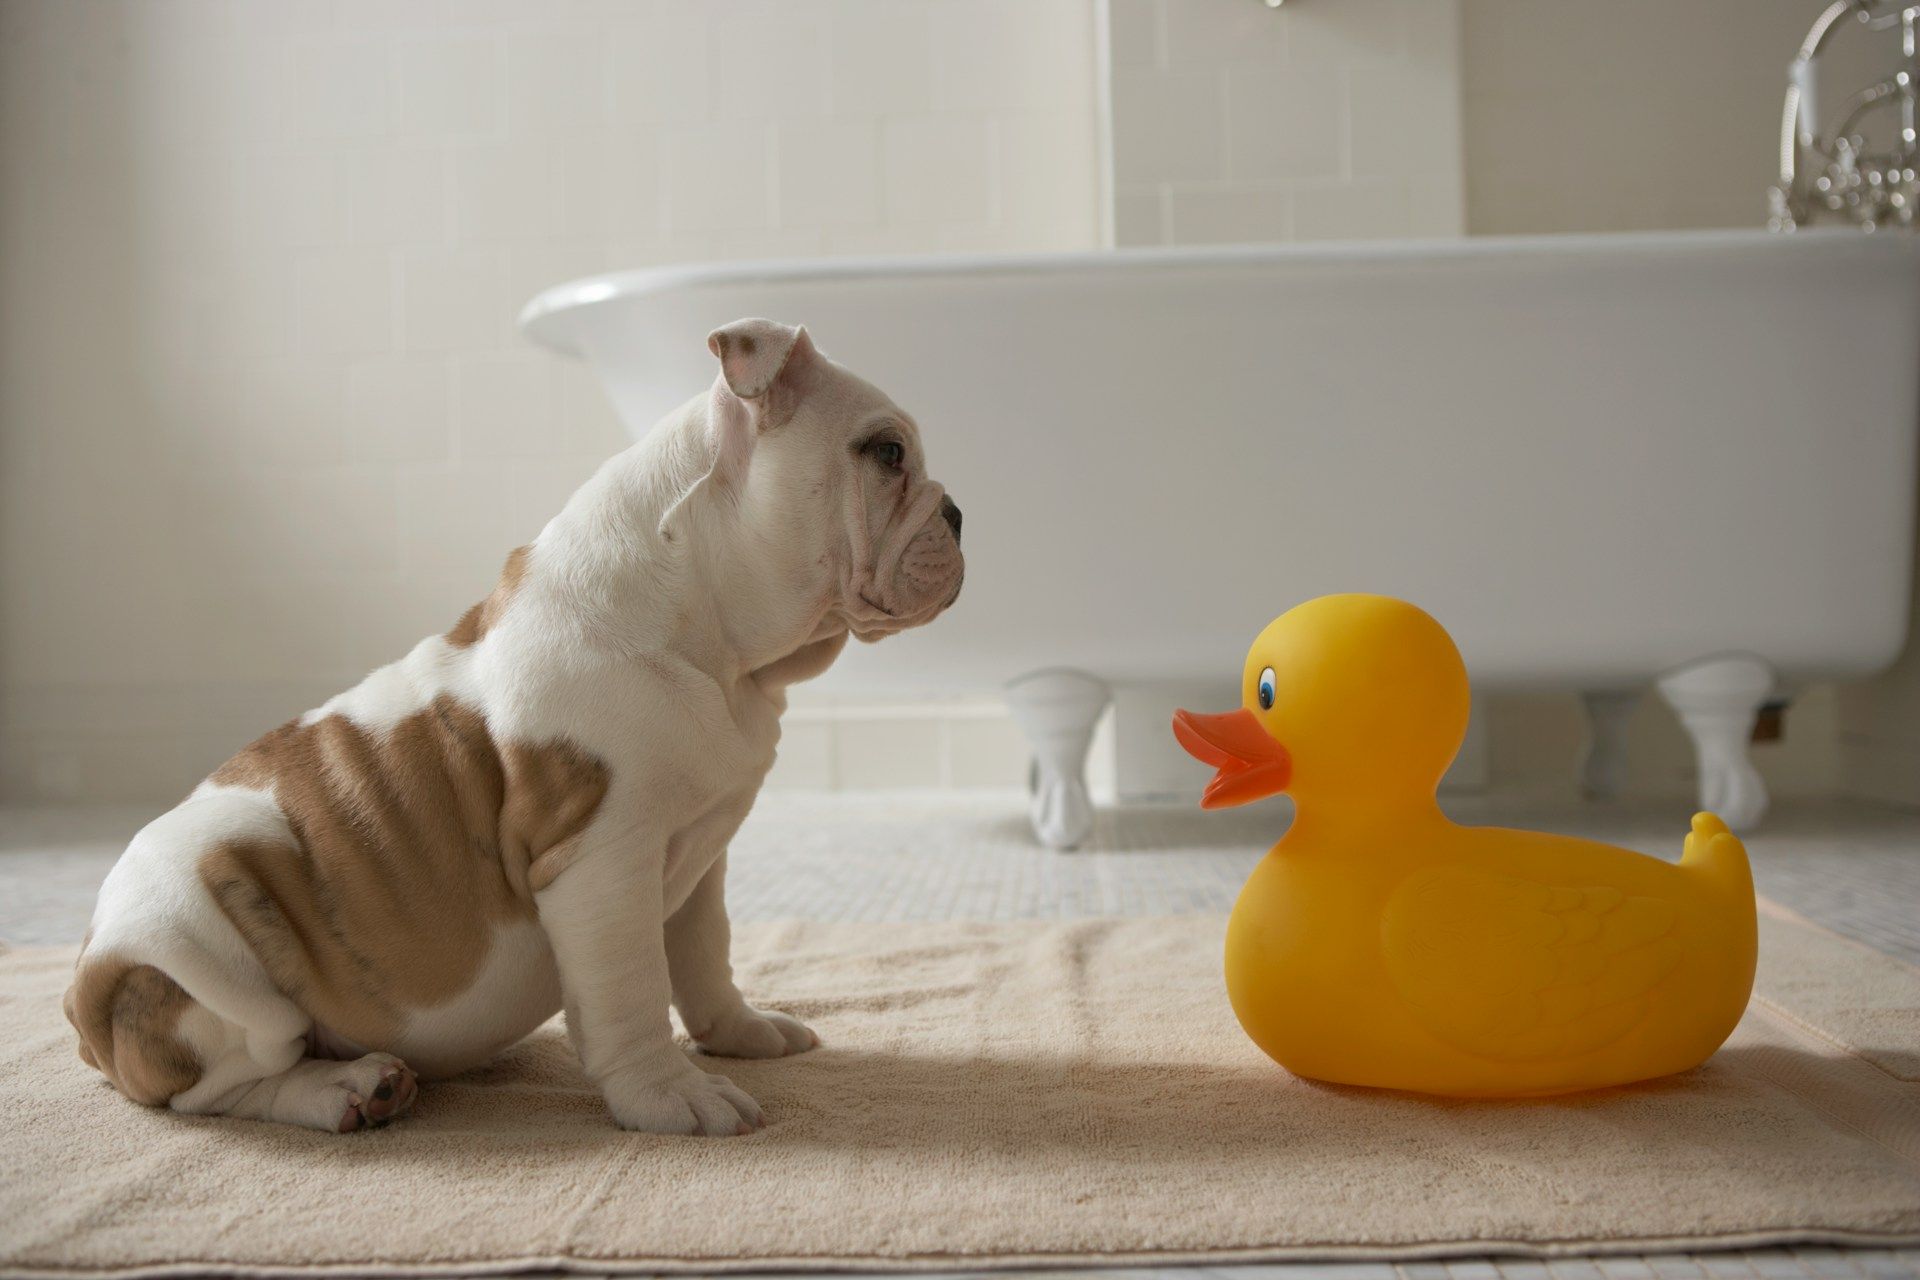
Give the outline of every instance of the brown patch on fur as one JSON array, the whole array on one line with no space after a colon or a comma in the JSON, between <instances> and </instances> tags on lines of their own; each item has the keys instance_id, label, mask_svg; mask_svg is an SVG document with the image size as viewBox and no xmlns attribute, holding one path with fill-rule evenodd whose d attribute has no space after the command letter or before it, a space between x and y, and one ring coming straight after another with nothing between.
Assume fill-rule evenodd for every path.
<instances>
[{"instance_id":1,"label":"brown patch on fur","mask_svg":"<svg viewBox=\"0 0 1920 1280\"><path fill-rule=\"evenodd\" d=\"M79 1056L101 1072L127 1097L143 1105L160 1106L199 1081L203 1069L196 1053L177 1035L180 1018L194 1002L181 987L157 968L111 957L91 958L83 954L62 1004L67 1017L80 1036Z\"/></svg>"},{"instance_id":2,"label":"brown patch on fur","mask_svg":"<svg viewBox=\"0 0 1920 1280\"><path fill-rule=\"evenodd\" d=\"M208 851L198 864L202 879L282 992L325 1027L361 1045L376 1049L403 1023L406 1011L442 1004L470 985L499 922L535 917L532 893L552 876L529 875L532 865L577 840L604 798L608 775L603 764L567 742L496 745L481 714L444 696L380 734L338 716L284 726L251 745L213 775L214 783L271 789L296 841L235 840Z\"/></svg>"},{"instance_id":3,"label":"brown patch on fur","mask_svg":"<svg viewBox=\"0 0 1920 1280\"><path fill-rule=\"evenodd\" d=\"M505 613L525 575L531 552L531 546L521 546L510 553L503 567L500 579L491 593L464 613L444 638L455 647L469 647L483 638Z\"/></svg>"},{"instance_id":4,"label":"brown patch on fur","mask_svg":"<svg viewBox=\"0 0 1920 1280\"><path fill-rule=\"evenodd\" d=\"M555 742L534 749L512 744L504 755L511 784L502 814L503 839L510 843L510 862L520 871L522 891L530 894L545 888L569 865L579 850L579 838L604 797L609 776L601 763L570 744Z\"/></svg>"}]
</instances>

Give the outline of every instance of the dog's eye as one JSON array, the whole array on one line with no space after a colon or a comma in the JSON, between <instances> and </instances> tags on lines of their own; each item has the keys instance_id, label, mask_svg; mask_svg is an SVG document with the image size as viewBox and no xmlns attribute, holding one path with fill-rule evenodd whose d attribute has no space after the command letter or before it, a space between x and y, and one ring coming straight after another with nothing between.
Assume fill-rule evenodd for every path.
<instances>
[{"instance_id":1,"label":"dog's eye","mask_svg":"<svg viewBox=\"0 0 1920 1280\"><path fill-rule=\"evenodd\" d=\"M881 465L890 471L899 471L904 464L904 447L897 441L886 440L874 443L870 448L871 453Z\"/></svg>"}]
</instances>

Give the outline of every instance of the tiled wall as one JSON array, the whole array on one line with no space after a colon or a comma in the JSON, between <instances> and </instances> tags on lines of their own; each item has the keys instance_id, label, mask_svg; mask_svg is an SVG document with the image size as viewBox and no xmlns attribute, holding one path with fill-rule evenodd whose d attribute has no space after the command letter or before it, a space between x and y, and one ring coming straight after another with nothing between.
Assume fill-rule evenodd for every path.
<instances>
[{"instance_id":1,"label":"tiled wall","mask_svg":"<svg viewBox=\"0 0 1920 1280\"><path fill-rule=\"evenodd\" d=\"M1116 235L1122 245L1753 225L1761 220L1785 63L1825 0L1617 0L1586 6L1523 0L1328 0L1269 8L1252 0L1112 0L1112 117ZM1754 757L1776 794L1823 794L1842 779L1835 733L1902 746L1847 776L1920 789L1920 741L1895 726L1920 723L1900 716L1920 682L1910 676L1889 695L1860 691L1839 707L1830 686L1800 692L1781 741L1757 746ZM1572 694L1487 697L1488 783L1525 792L1572 791L1587 729ZM1693 777L1692 748L1669 709L1649 693L1630 722L1627 787L1636 794L1685 795ZM1121 759L1165 747L1158 723L1117 725ZM1859 48L1839 47L1833 82L1866 82ZM1183 762L1168 758L1146 772L1170 778Z\"/></svg>"},{"instance_id":2,"label":"tiled wall","mask_svg":"<svg viewBox=\"0 0 1920 1280\"><path fill-rule=\"evenodd\" d=\"M768 781L769 786L812 789L992 788L1017 790L1027 785L1029 752L997 695L935 702L883 703L799 697L784 719L779 757ZM1110 797L1115 791L1111 714L1096 732L1088 778L1096 796Z\"/></svg>"},{"instance_id":3,"label":"tiled wall","mask_svg":"<svg viewBox=\"0 0 1920 1280\"><path fill-rule=\"evenodd\" d=\"M1542 234L1765 225L1766 188L1776 175L1778 124L1788 62L1827 0L1610 0L1604 5L1543 4L1536 0L1462 0L1461 62L1469 231L1473 234ZM1787 718L1785 739L1755 746L1755 760L1779 795L1835 790L1920 805L1920 654L1913 641L1895 673L1867 684L1801 690ZM1508 784L1534 789L1577 750L1584 732L1576 709L1566 698L1505 698L1492 704L1493 773ZM1691 750L1669 711L1648 697L1635 713L1629 747L1633 789L1672 791L1691 776ZM1823 98L1828 120L1842 98L1884 73L1898 36L1842 29L1823 58Z\"/></svg>"},{"instance_id":4,"label":"tiled wall","mask_svg":"<svg viewBox=\"0 0 1920 1280\"><path fill-rule=\"evenodd\" d=\"M1875 679L1846 686L1838 690L1836 722L1837 746L1836 773L1841 789L1855 796L1920 808L1920 540L1917 536L1907 646L1890 671ZM1871 33L1855 29L1844 44L1836 36L1823 84L1842 96L1891 72L1898 64L1898 40L1895 32ZM1798 6L1792 17L1809 21L1811 4Z\"/></svg>"},{"instance_id":5,"label":"tiled wall","mask_svg":"<svg viewBox=\"0 0 1920 1280\"><path fill-rule=\"evenodd\" d=\"M1778 132L1787 65L1827 0L1621 0L1582 5L1520 0L1462 0L1461 78L1464 107L1469 230L1476 235L1765 225L1767 188L1777 175ZM1846 25L1821 59L1827 109L1880 74L1897 45L1897 33L1870 34Z\"/></svg>"},{"instance_id":6,"label":"tiled wall","mask_svg":"<svg viewBox=\"0 0 1920 1280\"><path fill-rule=\"evenodd\" d=\"M1463 230L1457 0L1316 0L1271 8L1252 0L1111 0L1113 176L1116 240L1122 245L1451 236Z\"/></svg>"},{"instance_id":7,"label":"tiled wall","mask_svg":"<svg viewBox=\"0 0 1920 1280\"><path fill-rule=\"evenodd\" d=\"M1848 794L1909 806L1920 806L1920 550L1916 550L1916 570L1908 641L1905 652L1890 671L1874 679L1840 690L1838 716L1838 773Z\"/></svg>"},{"instance_id":8,"label":"tiled wall","mask_svg":"<svg viewBox=\"0 0 1920 1280\"><path fill-rule=\"evenodd\" d=\"M236 745L449 625L593 467L625 441L585 371L524 343L511 327L518 306L542 286L590 272L678 260L832 253L1092 247L1099 235L1093 0L37 0L0 6L0 235L0 795L13 800L176 796ZM911 773L925 782L1016 781L1025 759L1003 744L1012 727L975 708L905 717L811 706L797 719L782 776L854 784Z\"/></svg>"},{"instance_id":9,"label":"tiled wall","mask_svg":"<svg viewBox=\"0 0 1920 1280\"><path fill-rule=\"evenodd\" d=\"M1822 0L1617 0L1587 6L1504 0L1109 0L1107 67L1097 67L1096 0L0 0L0 799L155 798L176 794L239 742L449 624L622 435L585 371L529 347L510 327L524 298L563 277L665 261L826 253L1088 248L1109 216L1123 245L1752 223L1758 218L1782 66ZM1026 757L993 700L905 708L813 700L799 692L776 783L836 786L1018 784ZM1816 689L1761 760L1782 790L1830 784L1920 803L1920 670L1911 654L1895 675L1840 697ZM1581 736L1576 706L1563 698L1493 701L1492 775L1527 787L1566 786ZM1689 754L1669 714L1651 698L1634 721L1635 787L1684 789ZM1112 207L1099 199L1102 136L1111 150Z\"/></svg>"}]
</instances>

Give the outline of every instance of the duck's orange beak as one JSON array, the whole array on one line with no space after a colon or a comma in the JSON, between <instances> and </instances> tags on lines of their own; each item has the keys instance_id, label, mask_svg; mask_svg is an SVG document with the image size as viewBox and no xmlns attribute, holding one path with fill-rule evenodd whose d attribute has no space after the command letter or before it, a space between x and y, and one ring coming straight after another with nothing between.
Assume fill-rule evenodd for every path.
<instances>
[{"instance_id":1,"label":"duck's orange beak","mask_svg":"<svg viewBox=\"0 0 1920 1280\"><path fill-rule=\"evenodd\" d=\"M1187 752L1218 771L1203 793L1201 806L1208 809L1240 805L1282 792L1290 782L1291 762L1287 751L1269 735L1251 709L1243 708L1225 714L1199 714L1177 709L1171 721L1175 737Z\"/></svg>"}]
</instances>

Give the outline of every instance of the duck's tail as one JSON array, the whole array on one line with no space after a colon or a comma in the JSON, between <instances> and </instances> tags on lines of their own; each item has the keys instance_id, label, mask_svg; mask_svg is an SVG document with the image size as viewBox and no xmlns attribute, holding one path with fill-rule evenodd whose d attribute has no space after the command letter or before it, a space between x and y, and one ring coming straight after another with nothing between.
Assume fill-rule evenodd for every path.
<instances>
[{"instance_id":1,"label":"duck's tail","mask_svg":"<svg viewBox=\"0 0 1920 1280\"><path fill-rule=\"evenodd\" d=\"M1751 870L1744 846L1720 818L1709 812L1700 812L1693 817L1690 833L1685 840L1680 865L1694 872L1727 899L1751 909L1754 893Z\"/></svg>"}]
</instances>

